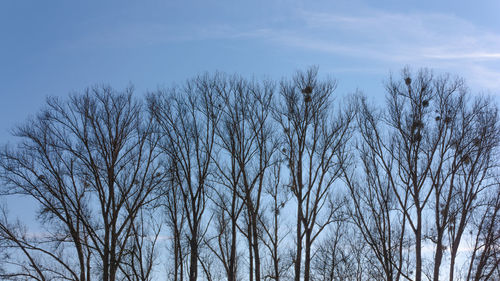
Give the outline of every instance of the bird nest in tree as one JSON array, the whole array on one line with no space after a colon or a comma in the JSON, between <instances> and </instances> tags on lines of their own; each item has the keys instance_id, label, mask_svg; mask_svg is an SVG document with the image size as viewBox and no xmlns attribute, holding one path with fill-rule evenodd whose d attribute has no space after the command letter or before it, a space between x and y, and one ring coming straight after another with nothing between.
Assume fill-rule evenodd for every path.
<instances>
[{"instance_id":1,"label":"bird nest in tree","mask_svg":"<svg viewBox=\"0 0 500 281\"><path fill-rule=\"evenodd\" d=\"M413 142L420 142L422 139L422 134L421 136L420 132L418 132L414 134L413 137Z\"/></svg>"},{"instance_id":2,"label":"bird nest in tree","mask_svg":"<svg viewBox=\"0 0 500 281\"><path fill-rule=\"evenodd\" d=\"M312 87L310 86L306 86L303 90L302 88L302 93L308 95L306 94L311 94L312 92Z\"/></svg>"},{"instance_id":3,"label":"bird nest in tree","mask_svg":"<svg viewBox=\"0 0 500 281\"><path fill-rule=\"evenodd\" d=\"M312 98L311 99L312 87L310 86L306 86L305 88L301 90L301 91L304 96L304 100L306 103L311 102Z\"/></svg>"},{"instance_id":4,"label":"bird nest in tree","mask_svg":"<svg viewBox=\"0 0 500 281\"><path fill-rule=\"evenodd\" d=\"M424 126L423 122L420 120L415 120L414 122L413 120L412 127L412 131L414 131L414 130L423 128Z\"/></svg>"},{"instance_id":5,"label":"bird nest in tree","mask_svg":"<svg viewBox=\"0 0 500 281\"><path fill-rule=\"evenodd\" d=\"M412 78L409 77L405 78L405 83L408 87L410 85L412 80L410 79Z\"/></svg>"}]
</instances>

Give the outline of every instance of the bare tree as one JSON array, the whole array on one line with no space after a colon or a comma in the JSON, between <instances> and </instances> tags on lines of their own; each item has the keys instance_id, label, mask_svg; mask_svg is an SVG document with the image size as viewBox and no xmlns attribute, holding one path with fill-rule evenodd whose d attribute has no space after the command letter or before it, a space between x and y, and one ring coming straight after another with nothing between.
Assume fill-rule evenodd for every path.
<instances>
[{"instance_id":1,"label":"bare tree","mask_svg":"<svg viewBox=\"0 0 500 281\"><path fill-rule=\"evenodd\" d=\"M166 216L165 222L169 237L167 247L169 247L169 259L174 260L168 273L172 281L183 281L185 272L185 258L187 254L187 250L183 249L183 236L185 232L185 226L186 214L185 209L182 203L182 194L178 187L176 175L177 174L175 165L167 162L166 174L167 173L162 190L162 195L160 201L165 210Z\"/></svg>"},{"instance_id":2,"label":"bare tree","mask_svg":"<svg viewBox=\"0 0 500 281\"><path fill-rule=\"evenodd\" d=\"M216 127L220 119L216 92L218 84L218 78L205 75L189 81L182 89L174 88L167 91L162 91L149 97L149 108L161 131L162 137L162 149L168 161L172 162L176 186L180 190L182 206L184 209L188 226L186 234L189 246L189 281L195 281L198 277L198 267L199 249L206 232L204 217L207 203L207 194L209 187L210 175L213 171L213 162L212 157L215 140Z\"/></svg>"},{"instance_id":3,"label":"bare tree","mask_svg":"<svg viewBox=\"0 0 500 281\"><path fill-rule=\"evenodd\" d=\"M119 265L126 255L126 247L133 231L135 221L141 209L150 202L152 193L158 182L155 146L157 142L151 135L152 122L143 117L140 103L133 99L131 88L121 93L105 87L86 90L85 94L72 96L68 102L53 98L47 99L47 108L15 132L23 140L17 147L5 149L1 154L1 178L6 184L6 192L28 196L37 201L40 207L39 217L48 230L46 238L55 249L39 247L26 251L19 247L29 260L30 252L37 251L60 264L66 273L54 271L44 265L33 267L38 272L47 271L72 280L89 280L93 274L91 267L99 267L102 280L116 280L119 269ZM72 252L76 259L59 259L54 253L54 249ZM11 240L21 239L13 236Z\"/></svg>"},{"instance_id":4,"label":"bare tree","mask_svg":"<svg viewBox=\"0 0 500 281\"><path fill-rule=\"evenodd\" d=\"M476 228L475 235L475 241L469 262L466 280L482 281L483 280L497 280L500 276L500 205L500 186L498 182L495 185L496 191L493 195L486 198L485 208L479 214L477 221L473 224Z\"/></svg>"},{"instance_id":5,"label":"bare tree","mask_svg":"<svg viewBox=\"0 0 500 281\"><path fill-rule=\"evenodd\" d=\"M369 261L365 256L367 254L366 245L362 239L356 233L356 229L352 228L348 221L340 220L329 226L315 253L312 263L312 275L315 280L335 281L342 280L380 280L369 275L366 271L370 270L373 265Z\"/></svg>"},{"instance_id":6,"label":"bare tree","mask_svg":"<svg viewBox=\"0 0 500 281\"><path fill-rule=\"evenodd\" d=\"M37 216L42 228L29 227L0 210L0 278L8 280L62 280L145 281L154 279L161 248L168 252L167 279L175 281L216 280L354 280L438 280L448 274L448 279L486 280L499 278L500 254L498 160L500 137L497 106L489 99L471 95L463 80L446 75L436 76L426 69L415 73L405 68L400 78L391 77L386 84L387 102L385 107L373 107L364 96L356 95L351 103L334 105L335 80L318 78L317 68L310 69L278 84L219 74L198 76L181 85L147 95L147 108L134 98L131 88L119 92L107 87L95 87L65 100L50 97L44 109L14 131L20 142L0 150L0 196L25 196L39 206ZM466 266L459 271L456 262L467 256ZM473 245L470 251L463 251L466 241Z\"/></svg>"},{"instance_id":7,"label":"bare tree","mask_svg":"<svg viewBox=\"0 0 500 281\"><path fill-rule=\"evenodd\" d=\"M346 175L346 181L351 191L355 209L354 217L367 242L375 253L389 280L398 280L401 276L412 280L413 270L407 272L403 269L408 262L403 263L406 231L411 231L414 244L415 280L421 280L423 269L422 246L428 241L436 245L429 279L439 280L441 266L446 248L445 244L450 242L450 280L454 280L454 265L463 232L477 203L476 199L489 183L488 176L493 166L491 155L498 143L496 108L480 97L470 102L468 92L462 79L452 79L447 76L434 77L428 70L422 70L414 77L408 69L403 69L403 83L391 78L387 85L388 94L386 111L379 114L367 106L365 100L361 99L360 114L358 119L360 138L359 150L365 178L360 185L352 174ZM425 220L426 215L433 215L434 222ZM429 231L425 231L424 224L433 224Z\"/></svg>"},{"instance_id":8,"label":"bare tree","mask_svg":"<svg viewBox=\"0 0 500 281\"><path fill-rule=\"evenodd\" d=\"M271 108L274 86L269 82L260 83L247 81L238 77L224 77L218 81L217 89L222 103L221 108L221 125L217 130L219 145L223 153L216 162L220 177L219 182L221 187L228 190L231 198L224 199L221 195L222 190L217 190L219 206L226 210L229 220L229 225L231 233L230 237L231 250L228 254L228 267L231 280L235 278L234 274L236 253L236 230L239 228L247 239L249 249L250 263L249 276L250 280L261 280L261 257L259 243L261 238L259 224L259 220L263 190L265 183L266 172L271 165L272 156L277 147L272 134L272 129L270 121ZM245 215L244 227L238 226L238 219L243 210ZM228 204L221 203L227 200ZM219 257L225 260L224 256ZM224 159L228 159L227 164Z\"/></svg>"},{"instance_id":9,"label":"bare tree","mask_svg":"<svg viewBox=\"0 0 500 281\"><path fill-rule=\"evenodd\" d=\"M335 81L329 80L323 82L317 80L317 68L312 68L305 72L298 72L292 81L283 81L280 86L281 104L276 110L276 118L283 131L283 143L282 152L287 162L290 175L290 182L289 186L297 203L296 246L294 261L295 281L301 280L302 272L302 259L304 258L303 280L309 281L312 249L313 243L326 226L334 220L336 206L330 206L324 207L333 191L333 184L341 175L340 165L348 157L344 154L347 141L351 135L350 124L353 118L351 110L341 111L336 115L332 113L332 94L336 85Z\"/></svg>"},{"instance_id":10,"label":"bare tree","mask_svg":"<svg viewBox=\"0 0 500 281\"><path fill-rule=\"evenodd\" d=\"M423 223L424 209L429 202L433 190L426 184L434 157L439 146L440 138L427 133L429 129L424 125L429 124L432 117L428 104L434 93L432 86L432 75L426 71L421 71L416 77L412 77L408 70L404 70L402 74L405 78L403 86L399 81L390 80L387 86L388 93L388 114L386 119L391 140L389 155L396 165L395 172L391 177L394 181L393 190L401 211L405 217L414 236L415 248L415 281L422 281L422 261Z\"/></svg>"},{"instance_id":11,"label":"bare tree","mask_svg":"<svg viewBox=\"0 0 500 281\"><path fill-rule=\"evenodd\" d=\"M286 258L287 240L291 231L286 225L285 219L287 215L285 207L290 199L290 193L282 182L282 170L284 163L283 157L279 157L273 166L270 174L265 192L268 198L270 207L259 217L262 229L262 242L268 252L269 264L263 279L279 281L285 278L289 269L292 265L292 261Z\"/></svg>"},{"instance_id":12,"label":"bare tree","mask_svg":"<svg viewBox=\"0 0 500 281\"><path fill-rule=\"evenodd\" d=\"M241 136L242 132L239 128L240 122L244 124L247 104L241 103L244 99L244 95L248 95L248 87L245 81L237 77L230 78L221 80L217 86L221 102L218 106L221 108L221 120L219 126L216 130L218 151L217 158L214 162L217 168L218 173L214 177L215 186L214 187L212 200L214 205L215 221L215 235L207 243L208 246L220 261L226 273L227 281L235 281L238 277L238 240L237 240L239 229L238 223L241 215L244 209L243 199L240 192L242 179L242 171L239 164L239 155L247 153L241 144L245 142L244 136Z\"/></svg>"},{"instance_id":13,"label":"bare tree","mask_svg":"<svg viewBox=\"0 0 500 281\"><path fill-rule=\"evenodd\" d=\"M409 279L408 273L403 271L404 255L406 216L401 216L395 213L398 204L393 192L396 184L392 176L394 172L393 160L389 153L391 148L384 142L383 133L379 127L382 116L368 106L365 98L357 96L356 106L358 113L356 118L359 138L355 140L355 145L362 166L358 169L355 164L343 166L344 180L350 192L351 201L350 216L351 220L360 232L365 242L370 248L377 263L371 265L380 270L383 280L399 280L402 275Z\"/></svg>"},{"instance_id":14,"label":"bare tree","mask_svg":"<svg viewBox=\"0 0 500 281\"><path fill-rule=\"evenodd\" d=\"M450 269L449 280L454 280L455 263L461 241L475 211L481 203L480 199L485 194L494 193L494 184L492 184L492 171L499 166L494 157L500 142L500 134L498 124L497 108L488 100L478 96L471 105L455 106L458 110L457 114L453 117L451 122L456 128L451 137L451 148L453 155L449 170L448 180L441 175L438 180L433 176L433 184L436 196L436 229L446 227L450 248ZM440 192L439 180L446 182L448 186L444 189L448 193ZM438 198L442 193L446 194L446 198ZM438 280L438 275L435 270L434 279ZM442 222L438 223L439 216Z\"/></svg>"},{"instance_id":15,"label":"bare tree","mask_svg":"<svg viewBox=\"0 0 500 281\"><path fill-rule=\"evenodd\" d=\"M18 220L13 223L8 220L6 208L2 208L0 224L0 242L3 250L2 263L1 278L7 280L51 280L55 278L78 278L77 270L72 270L71 266L74 261L65 257L65 253L61 250L61 247L54 247L48 248L43 245L54 240L42 239L46 237L39 237L34 233L28 232L27 227Z\"/></svg>"},{"instance_id":16,"label":"bare tree","mask_svg":"<svg viewBox=\"0 0 500 281\"><path fill-rule=\"evenodd\" d=\"M161 225L157 222L155 220L153 216L156 215L142 209L133 227L129 243L127 250L128 252L123 260L120 264L120 269L123 274L123 279L129 281L148 281L153 280L153 269L157 261L158 252L157 249L157 244L161 229Z\"/></svg>"},{"instance_id":17,"label":"bare tree","mask_svg":"<svg viewBox=\"0 0 500 281\"><path fill-rule=\"evenodd\" d=\"M247 218L246 236L251 247L253 259L250 260L251 267L254 266L254 275L250 272L250 280L261 280L261 257L259 243L262 236L260 232L260 217L266 174L269 169L272 165L272 157L277 148L273 133L270 117L274 87L271 83L264 83L261 85L255 83L249 85L246 92L236 92L236 98L235 102L239 104L240 111L235 111L240 118L233 128L237 136L237 147L236 156L238 167L241 172L241 188L239 193L244 202Z\"/></svg>"}]
</instances>

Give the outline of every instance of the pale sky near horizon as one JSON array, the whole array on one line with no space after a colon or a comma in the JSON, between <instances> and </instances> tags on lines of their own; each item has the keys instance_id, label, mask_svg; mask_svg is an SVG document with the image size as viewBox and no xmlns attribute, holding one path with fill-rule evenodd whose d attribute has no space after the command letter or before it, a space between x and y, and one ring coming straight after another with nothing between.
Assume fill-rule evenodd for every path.
<instances>
[{"instance_id":1,"label":"pale sky near horizon","mask_svg":"<svg viewBox=\"0 0 500 281\"><path fill-rule=\"evenodd\" d=\"M384 93L383 82L391 72L397 74L406 64L413 68L428 67L437 73L448 72L464 77L473 91L500 96L500 0L474 1L419 1L413 0L351 1L219 1L78 1L56 0L49 1L1 0L0 6L0 143L11 141L8 130L39 110L43 105L46 96L64 96L96 84L108 84L120 90L133 83L138 94L174 83L180 84L187 79L201 73L219 71L257 78L268 77L278 79L311 65L319 65L321 75L331 75L339 80L339 94L346 94L359 89L369 96L382 97Z\"/></svg>"}]
</instances>

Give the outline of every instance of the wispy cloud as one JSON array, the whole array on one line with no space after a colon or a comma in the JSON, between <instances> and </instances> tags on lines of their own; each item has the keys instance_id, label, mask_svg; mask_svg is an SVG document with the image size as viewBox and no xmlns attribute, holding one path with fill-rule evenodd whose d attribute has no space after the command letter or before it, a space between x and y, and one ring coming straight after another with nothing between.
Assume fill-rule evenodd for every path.
<instances>
[{"instance_id":1,"label":"wispy cloud","mask_svg":"<svg viewBox=\"0 0 500 281\"><path fill-rule=\"evenodd\" d=\"M274 34L266 37L278 44L341 56L367 60L368 65L372 62L376 62L380 65L410 64L417 67L424 66L457 73L464 76L475 86L500 91L500 67L496 64L500 58L500 33L484 30L467 21L457 17L443 14L407 13L392 13L374 10L368 11L364 10L362 13L349 15L326 12L302 11L298 13L298 17L303 23L302 27L291 29L271 29L267 31Z\"/></svg>"},{"instance_id":2,"label":"wispy cloud","mask_svg":"<svg viewBox=\"0 0 500 281\"><path fill-rule=\"evenodd\" d=\"M90 35L83 40L99 46L137 46L167 44L172 42L187 41L200 44L205 40L233 40L248 39L272 44L277 48L293 48L314 53L366 61L366 69L373 70L375 64L385 73L392 67L406 65L417 67L423 66L456 73L466 77L469 82L475 86L500 91L500 67L497 63L500 59L500 32L484 30L470 22L452 15L433 13L401 13L365 8L355 11L322 11L302 9L293 11L286 17L281 17L279 21L238 23L234 24L229 23L191 24L180 27L166 23L131 23L126 26L119 26ZM83 45L80 41L76 45Z\"/></svg>"},{"instance_id":3,"label":"wispy cloud","mask_svg":"<svg viewBox=\"0 0 500 281\"><path fill-rule=\"evenodd\" d=\"M479 52L463 53L446 53L442 52L444 53L439 53L431 54L427 55L427 57L435 59L464 59L481 60L485 60L500 59L500 53L483 53Z\"/></svg>"},{"instance_id":4,"label":"wispy cloud","mask_svg":"<svg viewBox=\"0 0 500 281\"><path fill-rule=\"evenodd\" d=\"M481 59L500 58L500 34L481 30L469 22L456 17L442 14L404 14L373 11L367 15L341 16L328 13L316 12L303 12L301 15L306 23L309 30L320 30L324 33L330 32L330 36L326 35L332 40L341 39L341 42L347 41L351 46L354 41L358 46L385 47L385 51L404 55L411 59L412 57L423 58L427 57L448 59L452 58ZM340 38L336 38L335 34L340 34Z\"/></svg>"}]
</instances>

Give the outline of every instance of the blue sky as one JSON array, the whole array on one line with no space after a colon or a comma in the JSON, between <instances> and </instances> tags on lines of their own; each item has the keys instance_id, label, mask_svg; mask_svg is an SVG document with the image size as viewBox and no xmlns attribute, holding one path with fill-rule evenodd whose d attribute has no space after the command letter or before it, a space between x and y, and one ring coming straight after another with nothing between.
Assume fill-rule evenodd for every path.
<instances>
[{"instance_id":1,"label":"blue sky","mask_svg":"<svg viewBox=\"0 0 500 281\"><path fill-rule=\"evenodd\" d=\"M279 79L311 65L319 65L321 75L330 75L338 79L338 93L344 95L359 89L375 100L383 100L384 91L383 82L391 72L397 74L406 64L413 68L430 67L438 73L447 72L464 77L473 92L492 94L500 101L500 0L446 0L308 1L263 0L241 1L195 1L123 0L119 1L17 0L0 0L0 144L13 140L8 131L42 107L47 96L64 96L96 84L104 83L119 89L133 83L138 94L183 81L205 71L235 72L247 77ZM31 201L15 197L10 200L11 213L26 221L31 221L35 209Z\"/></svg>"},{"instance_id":2,"label":"blue sky","mask_svg":"<svg viewBox=\"0 0 500 281\"><path fill-rule=\"evenodd\" d=\"M206 71L235 72L247 77L269 77L278 79L311 65L318 65L322 74L339 78L338 94L346 94L359 89L369 96L380 98L383 94L383 82L391 71L397 74L404 65L433 68L436 72L449 72L465 77L472 91L500 95L500 0L482 1L286 1L126 1L44 1L2 0L0 6L0 142L10 141L8 130L39 109L48 95L63 96L95 84L104 83L119 89L134 83L138 94L174 83L181 83L188 78Z\"/></svg>"}]
</instances>

